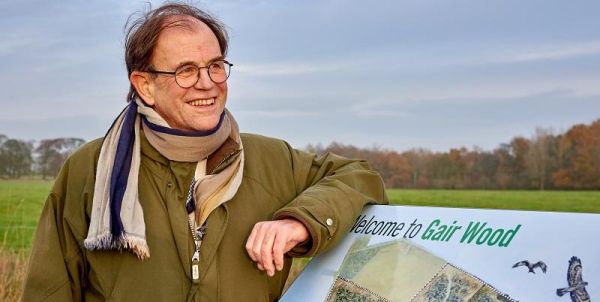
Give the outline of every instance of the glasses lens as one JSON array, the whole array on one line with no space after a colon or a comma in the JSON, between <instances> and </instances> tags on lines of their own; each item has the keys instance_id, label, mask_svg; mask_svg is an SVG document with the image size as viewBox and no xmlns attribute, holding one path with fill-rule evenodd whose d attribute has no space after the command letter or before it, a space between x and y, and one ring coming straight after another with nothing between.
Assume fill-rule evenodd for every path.
<instances>
[{"instance_id":1,"label":"glasses lens","mask_svg":"<svg viewBox=\"0 0 600 302\"><path fill-rule=\"evenodd\" d=\"M216 83L221 83L226 81L229 76L230 70L230 64L223 60L219 60L212 63L208 66L209 75L212 81Z\"/></svg>"},{"instance_id":2,"label":"glasses lens","mask_svg":"<svg viewBox=\"0 0 600 302\"><path fill-rule=\"evenodd\" d=\"M198 67L191 65L186 65L179 67L176 71L175 79L178 84L179 85L184 88L188 88L193 86L198 80Z\"/></svg>"}]
</instances>

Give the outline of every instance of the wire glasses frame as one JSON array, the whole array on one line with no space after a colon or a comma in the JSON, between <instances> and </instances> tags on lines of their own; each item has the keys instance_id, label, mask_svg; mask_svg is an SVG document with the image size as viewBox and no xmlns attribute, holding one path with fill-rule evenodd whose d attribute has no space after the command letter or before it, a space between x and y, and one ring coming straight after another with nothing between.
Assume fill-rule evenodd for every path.
<instances>
[{"instance_id":1,"label":"wire glasses frame","mask_svg":"<svg viewBox=\"0 0 600 302\"><path fill-rule=\"evenodd\" d=\"M200 80L200 71L203 69L207 69L209 78L215 83L218 84L225 82L228 78L230 74L231 67L233 64L225 60L216 60L206 66L199 66L192 64L182 65L172 72L166 71L161 71L150 68L147 72L155 74L162 74L174 76L177 84L183 88L189 88L195 85Z\"/></svg>"}]
</instances>

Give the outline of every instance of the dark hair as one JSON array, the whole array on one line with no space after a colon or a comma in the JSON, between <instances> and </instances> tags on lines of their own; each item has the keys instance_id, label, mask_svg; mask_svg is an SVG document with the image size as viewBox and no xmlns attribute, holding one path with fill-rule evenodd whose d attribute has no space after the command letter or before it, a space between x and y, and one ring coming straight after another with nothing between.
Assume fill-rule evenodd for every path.
<instances>
[{"instance_id":1,"label":"dark hair","mask_svg":"<svg viewBox=\"0 0 600 302\"><path fill-rule=\"evenodd\" d=\"M184 20L179 19L174 21L167 22L167 20L174 16L188 16L196 19L206 24L216 36L223 56L227 55L228 45L228 36L224 25L217 19L206 12L187 4L179 3L167 3L157 8L150 10L138 18L132 20L133 14L128 18L126 25L125 48L125 61L129 77L134 70L143 71L147 71L151 66L151 59L160 34L165 29L174 26L180 26L185 24ZM138 94L133 86L130 82L130 89L127 97L127 101L131 100Z\"/></svg>"}]
</instances>

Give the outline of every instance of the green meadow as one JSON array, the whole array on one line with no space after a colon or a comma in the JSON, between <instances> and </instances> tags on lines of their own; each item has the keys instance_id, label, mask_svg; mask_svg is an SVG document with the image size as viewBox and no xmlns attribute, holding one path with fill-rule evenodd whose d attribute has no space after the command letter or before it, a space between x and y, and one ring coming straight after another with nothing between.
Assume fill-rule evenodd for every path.
<instances>
[{"instance_id":1,"label":"green meadow","mask_svg":"<svg viewBox=\"0 0 600 302\"><path fill-rule=\"evenodd\" d=\"M390 189L388 195L392 204L403 205L450 207L508 209L546 211L583 212L600 213L600 191L492 191L470 190L424 190ZM0 250L25 251L29 249L31 240L46 197L52 185L52 181L30 180L21 180L11 181L1 180L0 185Z\"/></svg>"},{"instance_id":2,"label":"green meadow","mask_svg":"<svg viewBox=\"0 0 600 302\"><path fill-rule=\"evenodd\" d=\"M52 184L52 181L30 180L17 180L13 181L0 181L0 249L17 251L29 249L32 237L44 203Z\"/></svg>"},{"instance_id":3,"label":"green meadow","mask_svg":"<svg viewBox=\"0 0 600 302\"><path fill-rule=\"evenodd\" d=\"M514 191L472 190L420 190L398 189L389 189L388 195L392 204L445 207L474 208L501 209L543 211L576 212L600 213L600 191Z\"/></svg>"}]
</instances>

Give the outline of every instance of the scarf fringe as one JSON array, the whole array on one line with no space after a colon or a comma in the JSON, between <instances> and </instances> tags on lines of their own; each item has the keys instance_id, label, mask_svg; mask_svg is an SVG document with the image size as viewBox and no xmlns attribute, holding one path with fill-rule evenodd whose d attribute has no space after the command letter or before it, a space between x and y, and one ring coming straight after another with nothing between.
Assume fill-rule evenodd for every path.
<instances>
[{"instance_id":1,"label":"scarf fringe","mask_svg":"<svg viewBox=\"0 0 600 302\"><path fill-rule=\"evenodd\" d=\"M93 238L88 238L84 240L84 245L87 250L117 250L120 252L124 250L131 250L141 261L150 257L149 248L145 239L135 235L129 234L123 234L117 237L113 236L110 232L106 232Z\"/></svg>"}]
</instances>

